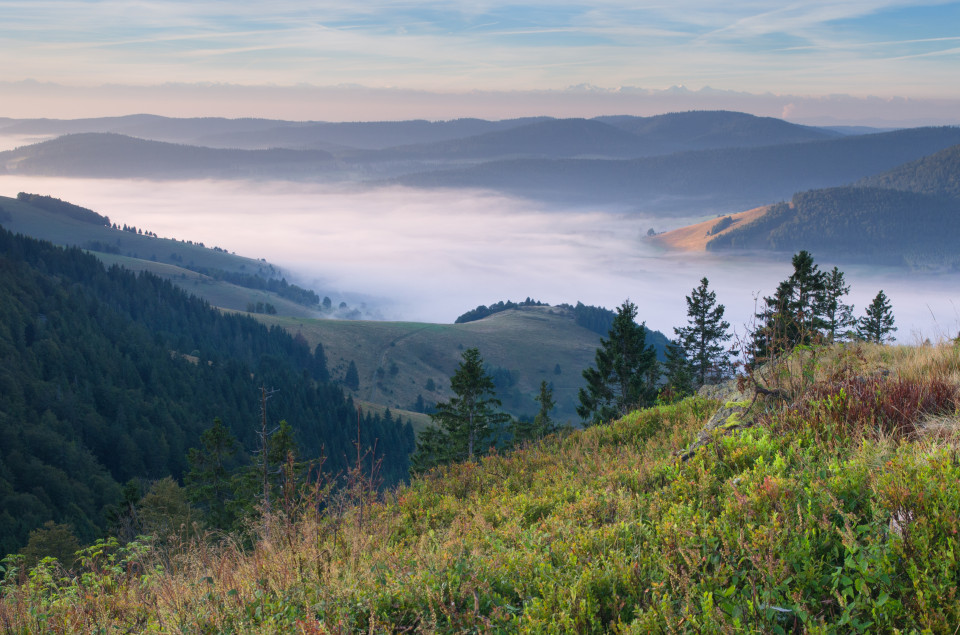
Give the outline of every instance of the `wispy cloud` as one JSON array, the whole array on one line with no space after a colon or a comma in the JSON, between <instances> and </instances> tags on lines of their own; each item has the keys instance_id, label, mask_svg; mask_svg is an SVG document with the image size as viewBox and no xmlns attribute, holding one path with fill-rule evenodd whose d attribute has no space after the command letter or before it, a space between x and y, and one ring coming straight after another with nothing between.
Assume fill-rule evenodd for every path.
<instances>
[{"instance_id":1,"label":"wispy cloud","mask_svg":"<svg viewBox=\"0 0 960 635\"><path fill-rule=\"evenodd\" d=\"M893 0L815 0L785 4L766 0L747 0L720 4L712 0L643 1L611 0L570 0L513 2L415 1L373 0L361 3L238 0L234 2L155 0L0 0L0 16L5 21L0 41L5 57L0 80L32 79L77 84L184 81L250 84L360 84L432 90L509 90L558 88L584 83L610 87L632 85L662 88L675 84L711 86L735 90L820 93L889 94L901 86L917 94L960 94L960 87L940 59L954 55L952 27L960 17L956 2ZM904 14L914 16L910 33L894 33Z\"/></svg>"}]
</instances>

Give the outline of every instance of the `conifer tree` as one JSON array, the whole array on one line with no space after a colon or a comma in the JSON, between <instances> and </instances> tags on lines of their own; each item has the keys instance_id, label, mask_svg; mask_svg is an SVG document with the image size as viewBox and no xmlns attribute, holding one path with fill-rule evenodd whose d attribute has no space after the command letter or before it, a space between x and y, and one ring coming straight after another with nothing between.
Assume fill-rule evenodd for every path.
<instances>
[{"instance_id":1,"label":"conifer tree","mask_svg":"<svg viewBox=\"0 0 960 635\"><path fill-rule=\"evenodd\" d=\"M233 518L228 509L233 492L231 481L231 471L235 463L234 457L238 449L238 444L236 439L218 416L212 426L201 435L201 449L191 448L188 452L187 458L190 468L184 479L189 500L200 505L205 512L209 523L214 527L225 529L231 525Z\"/></svg>"},{"instance_id":2,"label":"conifer tree","mask_svg":"<svg viewBox=\"0 0 960 635\"><path fill-rule=\"evenodd\" d=\"M625 415L631 408L649 405L655 397L655 381L658 375L658 366L654 348L645 344L646 332L645 324L636 324L637 306L627 299L617 310L607 339L601 339L601 346L596 351L595 366L582 371L588 385L579 391L580 404L576 410L585 423L597 424Z\"/></svg>"},{"instance_id":3,"label":"conifer tree","mask_svg":"<svg viewBox=\"0 0 960 635\"><path fill-rule=\"evenodd\" d=\"M716 303L716 293L708 290L709 280L705 276L690 295L686 297L688 321L688 326L674 329L677 339L677 344L682 348L696 387L701 386L710 381L720 380L726 373L728 365L728 354L722 343L732 336L727 332L731 325L723 319L725 309L724 305Z\"/></svg>"},{"instance_id":4,"label":"conifer tree","mask_svg":"<svg viewBox=\"0 0 960 635\"><path fill-rule=\"evenodd\" d=\"M494 382L484 368L482 358L477 348L469 348L462 353L462 360L451 379L451 388L455 395L445 402L437 402L436 411L430 415L434 426L423 431L418 439L416 452L411 459L411 472L421 472L437 465L456 461L473 460L484 451L500 428L511 418L498 410L502 403L493 396L495 392Z\"/></svg>"},{"instance_id":5,"label":"conifer tree","mask_svg":"<svg viewBox=\"0 0 960 635\"><path fill-rule=\"evenodd\" d=\"M550 412L555 408L556 404L553 397L553 387L542 379L539 394L534 398L540 405L539 411L534 419L534 427L536 438L541 439L545 436L556 432L557 427L550 416Z\"/></svg>"},{"instance_id":6,"label":"conifer tree","mask_svg":"<svg viewBox=\"0 0 960 635\"><path fill-rule=\"evenodd\" d=\"M842 303L841 298L849 293L850 287L845 281L843 273L835 266L831 271L826 273L824 280L825 284L821 302L820 312L825 324L826 336L830 342L847 339L849 327L854 326L857 321L853 316L853 306Z\"/></svg>"},{"instance_id":7,"label":"conifer tree","mask_svg":"<svg viewBox=\"0 0 960 635\"><path fill-rule=\"evenodd\" d=\"M753 352L755 359L775 356L796 346L809 344L818 340L826 324L822 314L826 284L826 274L814 263L812 255L804 250L794 255L792 261L794 270L788 279L781 282L773 296L764 298L765 308L756 316L761 322L761 326L754 335Z\"/></svg>"},{"instance_id":8,"label":"conifer tree","mask_svg":"<svg viewBox=\"0 0 960 635\"><path fill-rule=\"evenodd\" d=\"M870 342L881 343L896 339L888 334L898 330L894 325L894 319L891 304L881 289L866 310L866 314L857 321L857 334L863 339Z\"/></svg>"},{"instance_id":9,"label":"conifer tree","mask_svg":"<svg viewBox=\"0 0 960 635\"><path fill-rule=\"evenodd\" d=\"M354 361L352 359L348 366L344 379L344 385L355 391L359 389L359 376L357 367Z\"/></svg>"},{"instance_id":10,"label":"conifer tree","mask_svg":"<svg viewBox=\"0 0 960 635\"><path fill-rule=\"evenodd\" d=\"M672 397L679 398L693 393L693 375L684 350L677 341L671 340L666 347L664 367L665 387Z\"/></svg>"}]
</instances>

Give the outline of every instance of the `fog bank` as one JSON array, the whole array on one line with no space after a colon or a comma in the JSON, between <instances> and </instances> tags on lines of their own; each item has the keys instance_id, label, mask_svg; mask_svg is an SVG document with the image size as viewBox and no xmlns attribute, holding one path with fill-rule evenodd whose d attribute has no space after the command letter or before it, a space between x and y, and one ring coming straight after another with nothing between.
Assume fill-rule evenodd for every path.
<instances>
[{"instance_id":1,"label":"fog bank","mask_svg":"<svg viewBox=\"0 0 960 635\"><path fill-rule=\"evenodd\" d=\"M758 295L769 295L791 271L789 257L766 260L742 257L728 258L705 254L665 254L644 240L648 229L665 230L701 218L694 209L686 219L659 219L642 211L578 207L558 208L485 191L425 191L398 187L359 191L284 182L203 181L166 182L0 176L0 194L13 197L20 191L51 195L93 209L120 224L134 225L166 237L197 241L284 266L295 280L333 298L365 296L386 318L447 323L479 304L530 297L552 304L581 302L613 308L629 297L640 307L640 320L667 334L687 320L685 298L702 277L708 277L732 324L743 334ZM960 326L960 275L912 275L885 267L841 267L847 274L858 316L881 287L892 301L901 343L956 335Z\"/></svg>"}]
</instances>

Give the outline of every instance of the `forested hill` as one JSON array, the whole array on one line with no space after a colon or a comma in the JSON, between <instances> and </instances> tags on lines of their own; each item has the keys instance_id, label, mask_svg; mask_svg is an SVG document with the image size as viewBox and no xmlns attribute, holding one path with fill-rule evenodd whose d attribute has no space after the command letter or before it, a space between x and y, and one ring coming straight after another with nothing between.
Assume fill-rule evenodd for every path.
<instances>
[{"instance_id":1,"label":"forested hill","mask_svg":"<svg viewBox=\"0 0 960 635\"><path fill-rule=\"evenodd\" d=\"M862 262L919 267L960 268L960 255L955 247L960 243L960 201L914 193L876 188L843 187L797 193L790 202L774 205L761 217L753 222L720 235L707 243L707 251L721 251L727 249L770 250L791 253L804 249L823 257L843 262Z\"/></svg>"},{"instance_id":2,"label":"forested hill","mask_svg":"<svg viewBox=\"0 0 960 635\"><path fill-rule=\"evenodd\" d=\"M960 243L960 146L952 147L850 186L795 193L790 203L774 204L761 218L716 237L707 244L707 250L758 249L791 252L806 249L825 257L839 260L954 269L960 268L960 255L955 247Z\"/></svg>"},{"instance_id":3,"label":"forested hill","mask_svg":"<svg viewBox=\"0 0 960 635\"><path fill-rule=\"evenodd\" d=\"M879 175L865 179L858 184L867 187L878 187L960 199L960 144L918 160L911 162Z\"/></svg>"},{"instance_id":4,"label":"forested hill","mask_svg":"<svg viewBox=\"0 0 960 635\"><path fill-rule=\"evenodd\" d=\"M312 350L277 327L269 329L247 316L225 315L151 274L133 274L117 267L106 269L92 255L12 234L0 227L0 426L0 555L17 550L24 543L29 531L49 520L71 523L79 539L89 541L108 529L110 508L118 502L122 483L132 478L154 479L169 475L180 477L187 467L187 449L199 446L199 435L219 416L250 453L254 447L259 414L259 385L277 389L266 408L272 425L283 418L292 424L302 457L315 459L324 449L326 469L336 472L345 469L356 433L356 410L338 387L329 382L322 347ZM362 441L383 451L385 481L395 483L406 475L414 439L411 426L367 416L361 427Z\"/></svg>"}]
</instances>

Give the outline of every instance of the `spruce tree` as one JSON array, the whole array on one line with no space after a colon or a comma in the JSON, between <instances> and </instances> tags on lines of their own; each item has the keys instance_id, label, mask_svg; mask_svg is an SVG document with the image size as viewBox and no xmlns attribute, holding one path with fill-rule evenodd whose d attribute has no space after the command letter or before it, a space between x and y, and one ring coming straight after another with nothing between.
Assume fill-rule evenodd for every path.
<instances>
[{"instance_id":1,"label":"spruce tree","mask_svg":"<svg viewBox=\"0 0 960 635\"><path fill-rule=\"evenodd\" d=\"M680 398L693 393L693 374L683 348L677 341L673 340L667 343L665 355L664 369L665 389L672 398Z\"/></svg>"},{"instance_id":2,"label":"spruce tree","mask_svg":"<svg viewBox=\"0 0 960 635\"><path fill-rule=\"evenodd\" d=\"M553 433L557 430L557 426L550 417L550 412L555 408L556 404L553 397L553 387L544 380L542 380L539 393L534 399L539 403L540 407L538 412L534 418L534 431L537 439L541 439L545 436Z\"/></svg>"},{"instance_id":3,"label":"spruce tree","mask_svg":"<svg viewBox=\"0 0 960 635\"><path fill-rule=\"evenodd\" d=\"M192 448L188 451L187 458L190 468L184 479L189 500L200 505L206 516L208 523L216 528L225 529L231 525L233 516L229 509L229 502L232 498L231 472L236 463L235 456L239 448L237 440L217 416L212 426L201 435L201 449Z\"/></svg>"},{"instance_id":4,"label":"spruce tree","mask_svg":"<svg viewBox=\"0 0 960 635\"><path fill-rule=\"evenodd\" d=\"M857 334L863 339L870 342L879 343L896 340L890 334L898 329L894 326L894 319L891 304L881 289L866 310L866 314L857 321Z\"/></svg>"},{"instance_id":5,"label":"spruce tree","mask_svg":"<svg viewBox=\"0 0 960 635\"><path fill-rule=\"evenodd\" d=\"M655 384L658 373L658 366L654 348L645 344L646 332L645 324L636 324L637 307L627 299L617 310L607 339L601 339L601 346L596 351L595 366L582 371L588 386L579 390L580 405L576 409L585 423L597 424L625 415L631 408L650 405L655 397Z\"/></svg>"},{"instance_id":6,"label":"spruce tree","mask_svg":"<svg viewBox=\"0 0 960 635\"><path fill-rule=\"evenodd\" d=\"M451 388L455 395L446 402L437 402L435 413L429 415L435 425L420 434L415 455L411 458L412 472L421 472L436 465L457 461L473 460L484 451L499 430L510 418L507 414L498 411L502 403L493 396L495 392L494 382L484 368L482 358L477 348L469 348L462 353L462 360L451 379Z\"/></svg>"},{"instance_id":7,"label":"spruce tree","mask_svg":"<svg viewBox=\"0 0 960 635\"><path fill-rule=\"evenodd\" d=\"M344 385L354 391L359 390L359 376L357 367L354 361L352 359L348 366L348 368L344 377Z\"/></svg>"},{"instance_id":8,"label":"spruce tree","mask_svg":"<svg viewBox=\"0 0 960 635\"><path fill-rule=\"evenodd\" d=\"M824 280L825 284L821 302L820 311L825 324L826 336L830 342L848 339L848 329L856 324L857 320L853 316L853 306L842 303L841 298L849 293L850 286L846 284L843 273L835 266L831 271L826 273Z\"/></svg>"},{"instance_id":9,"label":"spruce tree","mask_svg":"<svg viewBox=\"0 0 960 635\"><path fill-rule=\"evenodd\" d=\"M727 332L731 325L723 319L725 309L724 305L716 303L716 293L708 290L708 279L704 277L690 295L686 297L688 321L688 326L674 329L678 344L682 349L697 387L720 379L726 374L729 363L728 354L722 344L732 336Z\"/></svg>"},{"instance_id":10,"label":"spruce tree","mask_svg":"<svg viewBox=\"0 0 960 635\"><path fill-rule=\"evenodd\" d=\"M812 255L804 250L794 255L792 261L794 270L788 279L781 282L773 296L764 298L764 309L756 316L761 322L761 326L754 335L753 354L755 359L769 358L789 350L796 346L814 343L820 339L822 330L827 327L823 317L824 295L826 287L826 276L813 261Z\"/></svg>"}]
</instances>

